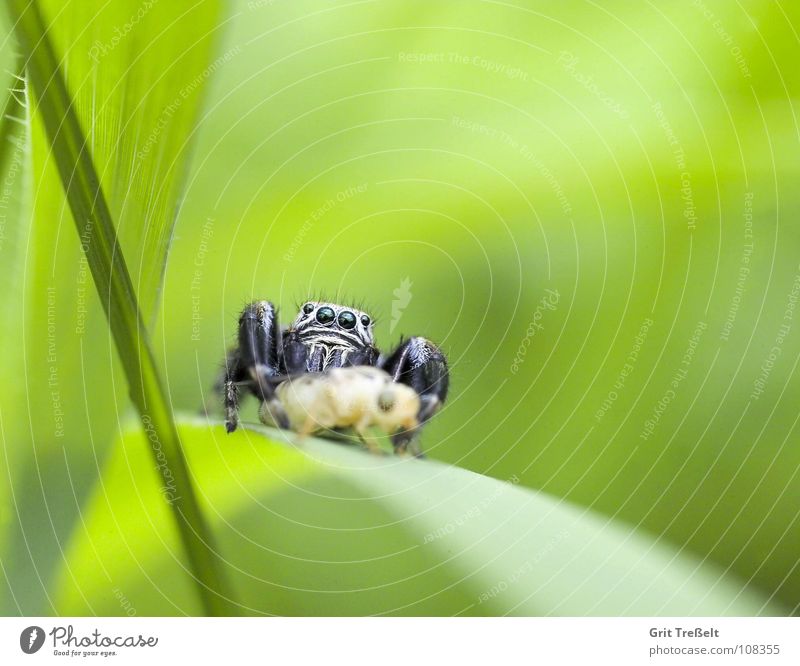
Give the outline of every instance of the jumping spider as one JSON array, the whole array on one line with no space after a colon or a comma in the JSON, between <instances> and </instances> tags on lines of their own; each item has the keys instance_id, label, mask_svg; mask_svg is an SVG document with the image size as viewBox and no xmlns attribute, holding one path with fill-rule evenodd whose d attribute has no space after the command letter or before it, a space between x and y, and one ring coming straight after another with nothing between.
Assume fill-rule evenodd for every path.
<instances>
[{"instance_id":1,"label":"jumping spider","mask_svg":"<svg viewBox=\"0 0 800 666\"><path fill-rule=\"evenodd\" d=\"M340 430L351 428L363 437L365 428L376 426L390 434L396 452L419 452L415 439L422 425L436 413L446 399L449 381L447 359L435 345L422 337L413 337L404 341L388 355L382 354L374 343L372 318L365 312L333 303L313 301L304 303L292 325L279 327L276 308L269 301L259 301L246 306L239 319L238 345L228 354L225 371L216 387L223 398L228 433L237 430L240 390L249 392L261 401L260 417L265 423L307 434L317 429ZM409 417L411 407L416 413Z\"/></svg>"}]
</instances>

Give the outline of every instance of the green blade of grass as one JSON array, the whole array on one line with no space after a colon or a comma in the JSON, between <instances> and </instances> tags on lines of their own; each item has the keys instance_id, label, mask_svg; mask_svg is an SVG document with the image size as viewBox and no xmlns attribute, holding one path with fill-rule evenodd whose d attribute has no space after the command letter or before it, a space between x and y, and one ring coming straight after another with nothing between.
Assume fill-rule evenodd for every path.
<instances>
[{"instance_id":1,"label":"green blade of grass","mask_svg":"<svg viewBox=\"0 0 800 666\"><path fill-rule=\"evenodd\" d=\"M119 246L111 214L53 48L38 3L27 0L11 0L7 5L23 55L32 90L37 98L36 111L41 115L57 167L94 281L108 319L114 340L128 380L131 398L141 416L164 486L164 494L173 511L206 612L217 615L233 613L235 607L224 583L210 531L198 506L164 390L155 363L131 279Z\"/></svg>"}]
</instances>

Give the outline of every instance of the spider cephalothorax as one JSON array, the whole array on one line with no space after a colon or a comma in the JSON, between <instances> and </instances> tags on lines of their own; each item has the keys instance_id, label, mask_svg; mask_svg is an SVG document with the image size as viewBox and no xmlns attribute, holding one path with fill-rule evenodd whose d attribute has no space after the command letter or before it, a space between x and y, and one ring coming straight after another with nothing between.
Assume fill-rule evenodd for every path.
<instances>
[{"instance_id":1,"label":"spider cephalothorax","mask_svg":"<svg viewBox=\"0 0 800 666\"><path fill-rule=\"evenodd\" d=\"M320 372L332 367L342 367L348 365L371 365L371 363L363 363L359 353L375 349L371 316L361 311L327 302L307 302L300 310L299 314L289 328L289 332L296 334L299 341L308 351L306 372ZM347 363L351 354L355 354L356 363Z\"/></svg>"},{"instance_id":2,"label":"spider cephalothorax","mask_svg":"<svg viewBox=\"0 0 800 666\"><path fill-rule=\"evenodd\" d=\"M382 355L374 343L373 321L369 314L354 308L326 302L310 301L304 304L292 324L283 328L279 325L275 308L268 300L249 304L240 315L238 345L228 355L224 376L218 385L224 401L227 432L233 432L238 426L239 394L242 387L262 402L260 413L263 422L308 433L318 429L352 429L362 436L367 428L375 426L390 432L396 451L406 451L420 427L443 405L448 389L448 368L445 356L432 342L420 337L413 337L403 342L388 355ZM358 366L372 366L371 372L357 372Z\"/></svg>"}]
</instances>

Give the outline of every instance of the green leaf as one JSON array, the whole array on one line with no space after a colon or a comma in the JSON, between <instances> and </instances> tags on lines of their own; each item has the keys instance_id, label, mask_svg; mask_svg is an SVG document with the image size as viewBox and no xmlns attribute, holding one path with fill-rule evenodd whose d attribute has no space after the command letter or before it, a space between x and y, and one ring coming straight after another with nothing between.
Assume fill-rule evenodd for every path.
<instances>
[{"instance_id":1,"label":"green leaf","mask_svg":"<svg viewBox=\"0 0 800 666\"><path fill-rule=\"evenodd\" d=\"M28 110L25 106L26 95L19 65L6 47L0 54L0 69L5 65L18 74L2 79L8 88L6 101L0 117L0 264L0 291L5 295L0 301L0 348L7 350L15 349L20 341L15 336L24 300L23 276L24 230L30 224L32 211L31 196L31 153ZM18 462L20 458L8 435L14 431L15 410L10 406L23 395L18 382L6 382L0 389L0 447L3 451L0 461L0 535L5 533L11 524L14 503L11 493L11 461ZM0 377L17 377L25 373L21 354L7 353L0 355ZM0 610L6 597L11 602L10 595L0 594ZM2 537L0 536L0 552L2 552Z\"/></svg>"},{"instance_id":2,"label":"green leaf","mask_svg":"<svg viewBox=\"0 0 800 666\"><path fill-rule=\"evenodd\" d=\"M41 0L40 4L56 52L67 58L62 66L85 135L115 219L142 308L148 320L153 317L180 198L195 125L199 117L207 83L219 66L214 57L217 33L225 27L221 0L214 0L187 4L154 0L124 0L99 4L77 0Z\"/></svg>"},{"instance_id":3,"label":"green leaf","mask_svg":"<svg viewBox=\"0 0 800 666\"><path fill-rule=\"evenodd\" d=\"M208 613L228 613L225 589L212 553L213 542L196 507L167 400L154 361L123 250L133 247L134 277L148 313L153 314L172 230L186 149L205 82L214 68L209 59L213 30L220 25L217 1L193 9L169 4L121 2L101 11L87 3L21 2L7 3L35 96L37 124L32 130L35 212L28 243L38 270L26 280L31 320L21 322L33 349L48 349L26 368L25 392L43 397L26 408L47 416L11 425L18 450L5 461L14 471L12 495L18 519L4 535L3 557L8 579L16 583L2 601L20 612L35 612L37 603L49 602L46 578L75 517L81 494L75 491L73 504L62 501L70 486L85 486L97 470L96 459L86 455L95 435L103 445L126 402L118 403L117 385L128 383L133 401L151 429L166 485L175 484L171 503L185 542L198 588ZM126 377L113 379L113 356L106 322L99 315L91 281L95 282ZM112 219L115 212L121 222L122 249ZM68 224L67 202L78 233L61 225ZM103 39L111 39L109 48L99 47ZM106 200L104 188L111 192L111 206ZM82 371L89 377L81 389ZM85 364L85 354L95 359Z\"/></svg>"},{"instance_id":4,"label":"green leaf","mask_svg":"<svg viewBox=\"0 0 800 666\"><path fill-rule=\"evenodd\" d=\"M739 615L780 614L782 610L734 578L631 529L550 496L435 462L373 456L346 445L311 438L293 446L286 442L285 434L267 429L240 431L228 437L223 428L188 419L179 426L192 473L225 552L245 612L257 614L330 615L392 614L545 615ZM195 614L199 612L182 573L183 561L174 529L157 491L158 480L141 435L134 426L115 446L114 453L86 509L83 522L68 549L58 585L57 610L63 614Z\"/></svg>"}]
</instances>

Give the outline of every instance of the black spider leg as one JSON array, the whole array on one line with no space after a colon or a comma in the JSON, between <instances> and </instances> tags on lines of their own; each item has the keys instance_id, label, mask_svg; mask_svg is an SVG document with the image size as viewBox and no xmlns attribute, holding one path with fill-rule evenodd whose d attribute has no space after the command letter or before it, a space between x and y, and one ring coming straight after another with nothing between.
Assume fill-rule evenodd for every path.
<instances>
[{"instance_id":1,"label":"black spider leg","mask_svg":"<svg viewBox=\"0 0 800 666\"><path fill-rule=\"evenodd\" d=\"M227 354L224 363L213 384L210 397L207 398L201 412L207 414L214 409L217 403L212 403L211 399L218 400L223 400L226 408L229 401L234 410L238 412L238 391L231 392L231 395L225 395L228 388L227 384L229 376L236 374L235 366L238 364L238 350L232 347Z\"/></svg>"},{"instance_id":2,"label":"black spider leg","mask_svg":"<svg viewBox=\"0 0 800 666\"><path fill-rule=\"evenodd\" d=\"M281 361L281 367L284 374L289 375L298 375L309 371L308 364L309 349L302 342L298 333L292 329L288 329L283 332L282 338Z\"/></svg>"},{"instance_id":3,"label":"black spider leg","mask_svg":"<svg viewBox=\"0 0 800 666\"><path fill-rule=\"evenodd\" d=\"M234 431L238 426L239 394L240 387L245 387L262 402L273 402L276 384L280 383L280 351L281 339L277 321L277 311L269 301L258 301L247 306L239 318L238 347L229 357L222 389L226 418L226 428L229 433ZM289 424L279 423L284 428Z\"/></svg>"},{"instance_id":4,"label":"black spider leg","mask_svg":"<svg viewBox=\"0 0 800 666\"><path fill-rule=\"evenodd\" d=\"M414 439L421 428L436 412L446 400L449 386L449 374L446 356L430 341L420 337L413 337L403 343L386 359L381 363L381 367L392 376L393 380L407 385L414 389L420 397L421 405L418 417L420 425L416 429L395 434L392 439L396 451L403 452L410 448L415 455L422 456Z\"/></svg>"},{"instance_id":5,"label":"black spider leg","mask_svg":"<svg viewBox=\"0 0 800 666\"><path fill-rule=\"evenodd\" d=\"M355 366L376 366L378 363L380 354L375 346L367 346L362 349L350 351L347 355L346 359L343 365L346 367Z\"/></svg>"}]
</instances>

